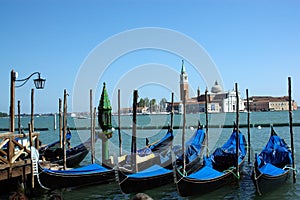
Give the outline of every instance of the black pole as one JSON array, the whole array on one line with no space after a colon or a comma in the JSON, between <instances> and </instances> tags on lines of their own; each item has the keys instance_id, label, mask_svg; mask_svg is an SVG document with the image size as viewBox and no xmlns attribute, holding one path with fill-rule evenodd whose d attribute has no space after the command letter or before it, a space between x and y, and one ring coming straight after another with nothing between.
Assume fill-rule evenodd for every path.
<instances>
[{"instance_id":1,"label":"black pole","mask_svg":"<svg viewBox=\"0 0 300 200\"><path fill-rule=\"evenodd\" d=\"M238 85L239 84L235 83L236 97L236 160L237 158L236 163L236 170L237 176L239 179L239 158L238 160L239 154L239 98L238 89Z\"/></svg>"},{"instance_id":2,"label":"black pole","mask_svg":"<svg viewBox=\"0 0 300 200\"><path fill-rule=\"evenodd\" d=\"M207 96L208 92L207 88L206 87L205 94L205 108L206 124L206 140L205 138L206 142L205 140L206 146L206 157L210 156L209 155L208 142L208 94Z\"/></svg>"},{"instance_id":3,"label":"black pole","mask_svg":"<svg viewBox=\"0 0 300 200\"><path fill-rule=\"evenodd\" d=\"M133 97L133 110L132 133L132 137L131 154L131 164L132 170L136 172L138 171L137 160L136 158L137 154L136 155L137 150L136 145L136 123L137 107L138 91L136 90L134 90Z\"/></svg>"},{"instance_id":4,"label":"black pole","mask_svg":"<svg viewBox=\"0 0 300 200\"><path fill-rule=\"evenodd\" d=\"M185 136L186 120L186 90L184 90L183 101L183 123L182 138L182 145L183 161L183 173L185 173L186 158L185 151Z\"/></svg>"},{"instance_id":5,"label":"black pole","mask_svg":"<svg viewBox=\"0 0 300 200\"><path fill-rule=\"evenodd\" d=\"M246 89L247 106L247 119L248 135L248 163L250 163L250 151L251 147L250 136L250 107L249 100L248 89Z\"/></svg>"},{"instance_id":6,"label":"black pole","mask_svg":"<svg viewBox=\"0 0 300 200\"><path fill-rule=\"evenodd\" d=\"M121 113L120 108L120 89L118 89L118 128L119 144L119 156L122 156L122 139L121 130L121 126L120 111Z\"/></svg>"},{"instance_id":7,"label":"black pole","mask_svg":"<svg viewBox=\"0 0 300 200\"><path fill-rule=\"evenodd\" d=\"M171 122L170 129L173 130L173 126L174 114L174 94L172 91L171 102Z\"/></svg>"},{"instance_id":8,"label":"black pole","mask_svg":"<svg viewBox=\"0 0 300 200\"><path fill-rule=\"evenodd\" d=\"M288 87L289 103L289 123L290 131L291 143L292 157L293 173L293 182L296 183L296 173L295 168L296 170L295 163L294 147L293 130L292 113L292 103L291 86L291 77L288 77Z\"/></svg>"}]
</instances>

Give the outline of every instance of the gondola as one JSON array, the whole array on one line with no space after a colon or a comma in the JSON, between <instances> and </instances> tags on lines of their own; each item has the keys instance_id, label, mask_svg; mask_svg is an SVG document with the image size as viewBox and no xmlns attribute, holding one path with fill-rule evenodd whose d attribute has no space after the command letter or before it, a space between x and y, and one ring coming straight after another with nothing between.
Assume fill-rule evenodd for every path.
<instances>
[{"instance_id":1,"label":"gondola","mask_svg":"<svg viewBox=\"0 0 300 200\"><path fill-rule=\"evenodd\" d=\"M237 175L235 168L237 162L236 149L236 130L235 128L231 135L231 136L225 144L221 147L216 149L213 154L208 157L204 157L203 164L198 170L192 171L184 171L179 168L174 169L175 177L175 182L178 193L183 197L195 195L199 195L210 192L227 184L235 180ZM239 132L239 148L238 163L240 170L245 158L246 152L246 148L245 137Z\"/></svg>"},{"instance_id":2,"label":"gondola","mask_svg":"<svg viewBox=\"0 0 300 200\"><path fill-rule=\"evenodd\" d=\"M283 139L278 136L271 126L271 135L268 142L259 155L256 154L255 157L254 169L252 173L252 179L258 193L261 194L272 191L277 187L284 184L290 176L292 169L292 153L290 149Z\"/></svg>"},{"instance_id":3,"label":"gondola","mask_svg":"<svg viewBox=\"0 0 300 200\"><path fill-rule=\"evenodd\" d=\"M128 193L139 192L161 186L173 182L173 170L168 167L170 166L155 164L150 167L141 171L135 173L127 174L123 171L119 169L117 178L120 186L121 191L124 193ZM205 140L205 133L202 127L198 127L197 131L195 133L191 138L186 144L186 148L189 150L186 156L190 163L195 160L199 156L203 154L199 152L202 152ZM182 156L177 159L179 160L182 159ZM169 154L171 161L171 154Z\"/></svg>"},{"instance_id":4,"label":"gondola","mask_svg":"<svg viewBox=\"0 0 300 200\"><path fill-rule=\"evenodd\" d=\"M47 169L42 167L38 161L38 169L37 178L40 185L42 187L45 189L49 189L70 188L79 187L89 185L109 183L115 180L115 173L113 169L107 168L101 165L97 164L90 164L82 167L66 170L55 170Z\"/></svg>"},{"instance_id":5,"label":"gondola","mask_svg":"<svg viewBox=\"0 0 300 200\"><path fill-rule=\"evenodd\" d=\"M78 166L80 162L84 159L89 152L89 147L91 142L91 138L88 139L88 140L74 147L66 149L66 164L68 168L70 168ZM60 141L56 141L39 149L40 159L40 160L47 161L54 164L63 165L63 150L60 146ZM67 134L67 140L71 140L71 134ZM96 134L95 140L97 140L97 136Z\"/></svg>"},{"instance_id":6,"label":"gondola","mask_svg":"<svg viewBox=\"0 0 300 200\"><path fill-rule=\"evenodd\" d=\"M168 165L171 166L170 148L172 145L173 138L174 138L172 129L170 128L169 128L165 136L158 141L151 144L148 144L148 139L146 139L146 145L145 147L138 150L137 151L137 161L138 169L140 170L144 170L150 167L155 164L159 164L164 163L164 165ZM131 154L127 155L124 155L118 158L118 165L123 171L127 171L127 173L134 173L132 172L131 171Z\"/></svg>"}]
</instances>

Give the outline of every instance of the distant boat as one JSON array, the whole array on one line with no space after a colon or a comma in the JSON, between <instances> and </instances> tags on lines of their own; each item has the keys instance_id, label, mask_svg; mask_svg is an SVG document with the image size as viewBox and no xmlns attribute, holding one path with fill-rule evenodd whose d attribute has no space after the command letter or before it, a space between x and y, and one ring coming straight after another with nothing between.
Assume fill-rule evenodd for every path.
<instances>
[{"instance_id":1,"label":"distant boat","mask_svg":"<svg viewBox=\"0 0 300 200\"><path fill-rule=\"evenodd\" d=\"M277 187L284 184L286 182L290 175L292 163L292 153L285 141L278 136L271 126L271 134L268 142L264 148L259 155L255 154L255 160L254 169L252 175L252 179L258 193L261 194L274 190Z\"/></svg>"}]
</instances>

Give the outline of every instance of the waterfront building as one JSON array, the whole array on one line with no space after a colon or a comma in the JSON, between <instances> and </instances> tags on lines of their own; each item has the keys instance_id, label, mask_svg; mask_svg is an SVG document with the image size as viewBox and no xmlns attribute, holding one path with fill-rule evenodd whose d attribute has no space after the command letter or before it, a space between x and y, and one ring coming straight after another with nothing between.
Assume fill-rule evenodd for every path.
<instances>
[{"instance_id":1,"label":"waterfront building","mask_svg":"<svg viewBox=\"0 0 300 200\"><path fill-rule=\"evenodd\" d=\"M289 97L287 96L278 97L266 96L251 96L253 97L249 97L249 101L250 111L274 111L289 110ZM297 104L293 99L292 101L292 108L293 110L297 110Z\"/></svg>"},{"instance_id":2,"label":"waterfront building","mask_svg":"<svg viewBox=\"0 0 300 200\"><path fill-rule=\"evenodd\" d=\"M184 65L184 61L182 61L181 71L180 76L180 102L174 102L174 108L175 112L179 113L183 113L183 106L182 102L185 97L186 101L186 113L196 113L205 111L205 94L201 94L199 87L197 91L197 96L191 98L189 97L188 80L188 75L186 69ZM223 88L219 84L217 80L208 93L208 112L212 113L225 112L236 112L237 105L236 94L235 90L229 91L223 91ZM243 112L245 108L244 105L244 101L239 92L239 110ZM167 109L167 111L170 111L170 104ZM184 96L184 90L186 90L186 96Z\"/></svg>"}]
</instances>

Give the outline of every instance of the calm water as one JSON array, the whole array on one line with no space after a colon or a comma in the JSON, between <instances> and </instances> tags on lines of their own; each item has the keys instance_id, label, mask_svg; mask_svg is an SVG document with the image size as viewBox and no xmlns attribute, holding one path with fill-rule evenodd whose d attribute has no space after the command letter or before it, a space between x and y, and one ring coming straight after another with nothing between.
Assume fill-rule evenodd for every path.
<instances>
[{"instance_id":1,"label":"calm water","mask_svg":"<svg viewBox=\"0 0 300 200\"><path fill-rule=\"evenodd\" d=\"M152 190L144 191L154 199L250 199L260 199L264 200L275 199L300 199L300 179L298 175L297 179L297 183L293 184L291 179L283 186L277 189L273 192L260 197L255 192L254 186L250 178L252 163L248 166L245 166L242 179L238 185L229 185L206 195L186 198L182 198L177 194L175 185L171 184ZM93 186L75 189L65 189L46 193L41 197L37 197L33 199L48 199L51 194L55 193L60 194L66 199L131 199L134 194L128 195L122 194L117 183ZM258 113L251 113L251 123L256 125L263 124L288 123L288 112L262 112ZM54 130L54 116L44 117L35 117L35 127L43 128L47 127L50 131L44 131L40 132L40 138L44 144L51 142L58 139L58 129ZM251 128L251 140L252 152L260 152L268 140L270 133L270 127L262 127L261 129L255 128ZM222 129L213 128L209 130L209 149L212 151L228 139L231 133L231 129L226 128ZM137 122L138 126L162 126L167 125L170 121L170 115L148 115L144 116L138 116ZM166 133L165 129L157 129L153 130L137 130L138 141L138 148L145 146L145 138L148 137L151 143L158 140ZM209 123L214 125L221 124L232 124L235 119L235 113L227 114L209 114ZM205 114L191 114L187 116L187 123L186 138L188 139L194 132L199 118L204 125L205 119ZM72 134L71 146L75 146L88 138L90 133L87 129L82 131L73 131ZM90 119L86 119L68 118L68 125L71 127L89 127ZM110 151L110 155L116 157L118 154L118 132L115 131L109 145ZM131 129L123 129L122 132L124 153L130 150ZM275 127L275 130L279 136L283 137L289 145L290 143L289 127ZM296 155L300 147L299 135L300 127L294 127L294 140ZM127 127L131 125L131 116L121 116L121 126ZM174 132L175 137L174 144L181 144L181 137L182 129L175 129ZM96 156L97 160L101 160L101 141L96 142ZM8 118L0 118L0 128L5 128L9 127L9 122ZM182 115L174 115L174 125L182 125ZM247 120L247 113L240 113L240 124L246 124ZM300 122L300 112L296 110L293 114L293 122ZM25 117L21 119L22 126L26 128L30 118ZM81 164L82 165L90 164L90 155L89 154ZM297 169L299 172L300 160L296 157L296 162ZM245 135L247 140L247 128L240 129ZM117 117L113 116L113 124L116 126Z\"/></svg>"}]
</instances>

